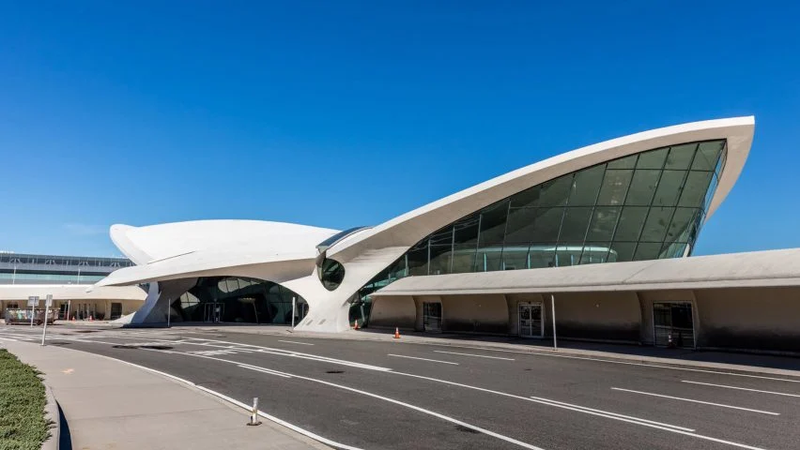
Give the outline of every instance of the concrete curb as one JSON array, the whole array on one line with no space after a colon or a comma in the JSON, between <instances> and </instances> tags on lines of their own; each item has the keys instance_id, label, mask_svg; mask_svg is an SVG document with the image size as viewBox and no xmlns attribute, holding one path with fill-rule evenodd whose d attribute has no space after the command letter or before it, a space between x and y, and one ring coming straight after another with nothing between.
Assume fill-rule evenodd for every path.
<instances>
[{"instance_id":1,"label":"concrete curb","mask_svg":"<svg viewBox=\"0 0 800 450\"><path fill-rule=\"evenodd\" d=\"M45 408L46 418L52 421L53 425L49 429L50 435L42 445L41 450L58 450L60 441L61 424L58 405L51 387L45 384L47 402Z\"/></svg>"}]
</instances>

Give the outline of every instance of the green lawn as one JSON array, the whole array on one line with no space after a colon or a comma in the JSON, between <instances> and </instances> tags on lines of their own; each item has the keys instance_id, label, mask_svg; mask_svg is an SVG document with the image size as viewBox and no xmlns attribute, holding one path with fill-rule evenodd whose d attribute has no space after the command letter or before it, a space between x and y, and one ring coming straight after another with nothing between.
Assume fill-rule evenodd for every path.
<instances>
[{"instance_id":1,"label":"green lawn","mask_svg":"<svg viewBox=\"0 0 800 450\"><path fill-rule=\"evenodd\" d=\"M16 357L4 349L0 349L0 450L38 450L50 434L48 430L53 422L45 418L44 408L46 404L45 388L36 369L19 361Z\"/></svg>"}]
</instances>

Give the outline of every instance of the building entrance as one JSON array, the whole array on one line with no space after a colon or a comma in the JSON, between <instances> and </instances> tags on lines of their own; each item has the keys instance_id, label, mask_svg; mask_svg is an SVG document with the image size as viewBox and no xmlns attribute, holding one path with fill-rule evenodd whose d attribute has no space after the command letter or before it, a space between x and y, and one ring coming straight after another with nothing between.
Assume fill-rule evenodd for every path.
<instances>
[{"instance_id":1,"label":"building entrance","mask_svg":"<svg viewBox=\"0 0 800 450\"><path fill-rule=\"evenodd\" d=\"M654 333L654 341L656 346L686 348L695 348L695 343L692 302L669 302L667 303L653 303Z\"/></svg>"},{"instance_id":2,"label":"building entrance","mask_svg":"<svg viewBox=\"0 0 800 450\"><path fill-rule=\"evenodd\" d=\"M223 315L225 304L223 303L218 303L204 303L204 317L203 321L209 323L219 323Z\"/></svg>"},{"instance_id":3,"label":"building entrance","mask_svg":"<svg viewBox=\"0 0 800 450\"><path fill-rule=\"evenodd\" d=\"M442 307L440 302L423 302L423 331L436 332L441 331Z\"/></svg>"},{"instance_id":4,"label":"building entrance","mask_svg":"<svg viewBox=\"0 0 800 450\"><path fill-rule=\"evenodd\" d=\"M542 303L538 302L525 302L518 305L518 326L520 337L531 338L539 338L543 337L543 310Z\"/></svg>"}]
</instances>

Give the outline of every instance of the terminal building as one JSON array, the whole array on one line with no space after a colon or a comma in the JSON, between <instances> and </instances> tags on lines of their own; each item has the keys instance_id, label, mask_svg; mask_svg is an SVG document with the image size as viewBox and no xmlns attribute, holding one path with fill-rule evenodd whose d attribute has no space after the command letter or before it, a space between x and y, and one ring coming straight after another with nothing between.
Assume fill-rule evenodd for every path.
<instances>
[{"instance_id":1,"label":"terminal building","mask_svg":"<svg viewBox=\"0 0 800 450\"><path fill-rule=\"evenodd\" d=\"M136 227L114 224L110 236L119 249L137 265L115 271L96 284L96 288L150 283L145 305L127 319L132 323L189 321L275 323L296 323L299 330L345 332L356 320L362 326L544 338L552 335L554 314L558 337L688 347L799 351L800 249L698 257L691 256L704 224L722 204L743 169L753 140L754 118L742 117L691 123L643 132L578 149L519 169L454 194L375 226L338 230L275 222L236 220L198 221Z\"/></svg>"},{"instance_id":2,"label":"terminal building","mask_svg":"<svg viewBox=\"0 0 800 450\"><path fill-rule=\"evenodd\" d=\"M108 258L26 254L10 252L0 252L0 317L6 318L10 314L18 318L30 313L27 304L28 297L39 297L42 309L47 295L53 295L53 308L58 311L57 319L96 320L111 320L136 311L143 303L146 296L144 291L137 286L104 288L87 292L93 284L107 276L115 270L134 265L130 260L123 258Z\"/></svg>"}]
</instances>

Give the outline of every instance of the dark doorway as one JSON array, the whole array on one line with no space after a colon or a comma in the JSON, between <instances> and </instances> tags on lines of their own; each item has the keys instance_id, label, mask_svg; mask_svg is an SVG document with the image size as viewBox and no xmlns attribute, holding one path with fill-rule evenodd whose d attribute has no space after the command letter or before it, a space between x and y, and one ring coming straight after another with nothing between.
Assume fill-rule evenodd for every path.
<instances>
[{"instance_id":1,"label":"dark doorway","mask_svg":"<svg viewBox=\"0 0 800 450\"><path fill-rule=\"evenodd\" d=\"M670 302L666 303L653 303L654 330L654 340L656 346L680 348L694 348L695 344L693 320L693 310L691 302Z\"/></svg>"}]
</instances>

